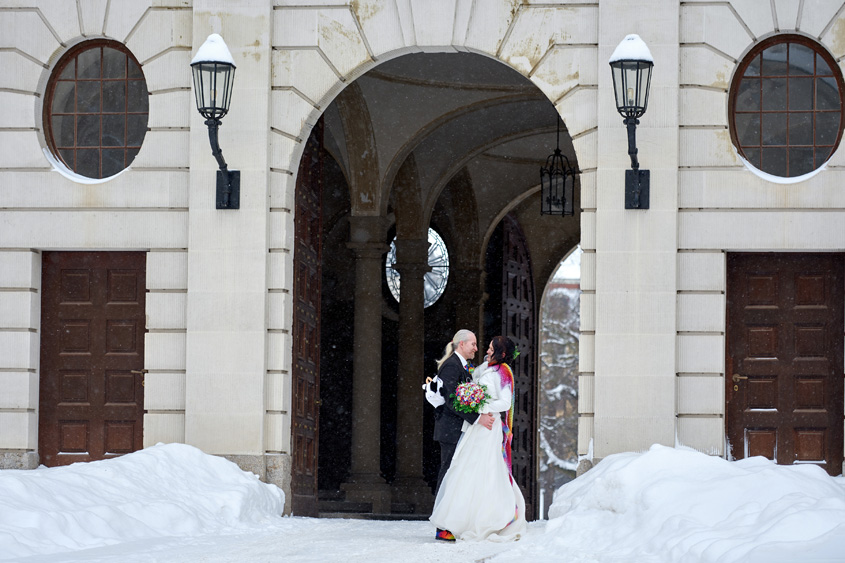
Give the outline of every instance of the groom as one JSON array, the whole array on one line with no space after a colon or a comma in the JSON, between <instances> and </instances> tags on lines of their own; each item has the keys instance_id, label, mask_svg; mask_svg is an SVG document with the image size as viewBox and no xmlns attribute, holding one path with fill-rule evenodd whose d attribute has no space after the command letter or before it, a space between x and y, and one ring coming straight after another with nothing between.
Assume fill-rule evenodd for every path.
<instances>
[{"instance_id":1,"label":"groom","mask_svg":"<svg viewBox=\"0 0 845 563\"><path fill-rule=\"evenodd\" d=\"M491 414L466 413L455 410L451 396L455 392L458 385L472 379L468 369L468 360L473 359L477 351L476 336L470 330L462 329L455 334L452 341L454 353L441 364L438 375L443 382L442 392L446 400L445 404L435 409L434 439L439 442L441 451L441 460L435 496L439 490L444 477L450 466L461 432L464 419L470 424L478 422L490 430L496 417ZM437 529L436 539L446 541L455 541L454 536L447 530Z\"/></svg>"}]
</instances>

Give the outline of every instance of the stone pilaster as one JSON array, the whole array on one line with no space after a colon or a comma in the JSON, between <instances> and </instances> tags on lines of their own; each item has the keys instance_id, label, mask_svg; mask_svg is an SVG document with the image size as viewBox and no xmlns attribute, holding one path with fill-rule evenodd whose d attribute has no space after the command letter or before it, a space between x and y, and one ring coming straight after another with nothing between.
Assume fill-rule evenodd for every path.
<instances>
[{"instance_id":1,"label":"stone pilaster","mask_svg":"<svg viewBox=\"0 0 845 563\"><path fill-rule=\"evenodd\" d=\"M247 0L239 3L235 14L225 11L221 2L198 0L193 3L193 54L212 32L222 35L237 63L232 106L221 126L218 139L230 169L241 171L240 209L215 209L217 162L211 153L207 128L198 112L191 107L190 152L190 178L188 203L187 302L185 349L185 402L184 441L210 454L260 456L264 453L265 398L264 391L267 350L267 332L268 174L269 166L270 78L272 2L268 0ZM148 349L147 367L151 360Z\"/></svg>"},{"instance_id":2,"label":"stone pilaster","mask_svg":"<svg viewBox=\"0 0 845 563\"><path fill-rule=\"evenodd\" d=\"M626 34L637 33L647 44L654 59L648 108L637 127L636 138L640 168L650 170L650 209L624 209L625 170L630 167L626 126L616 109L613 94L612 74L606 64L598 74L598 152L596 178L595 257L595 295L582 298L582 330L589 331L584 318L593 315L595 335L593 450L596 459L624 451L645 451L654 443L673 446L677 439L676 419L677 321L677 280L679 151L675 149L679 132L679 63L680 3L667 0L652 0L635 4L622 0L604 0L599 5L598 61L606 61ZM651 17L643 18L646 9Z\"/></svg>"}]
</instances>

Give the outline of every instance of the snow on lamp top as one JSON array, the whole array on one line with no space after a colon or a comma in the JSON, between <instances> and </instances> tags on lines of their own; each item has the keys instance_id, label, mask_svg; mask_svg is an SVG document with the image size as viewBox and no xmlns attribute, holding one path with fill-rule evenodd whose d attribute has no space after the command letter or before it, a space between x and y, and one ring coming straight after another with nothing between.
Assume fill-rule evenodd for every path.
<instances>
[{"instance_id":1,"label":"snow on lamp top","mask_svg":"<svg viewBox=\"0 0 845 563\"><path fill-rule=\"evenodd\" d=\"M647 107L650 84L651 74L654 63L652 56L645 42L637 34L629 34L617 46L609 61L612 72L616 105L619 112L626 120L637 119L643 115Z\"/></svg>"},{"instance_id":2,"label":"snow on lamp top","mask_svg":"<svg viewBox=\"0 0 845 563\"><path fill-rule=\"evenodd\" d=\"M235 67L234 60L223 38L218 34L214 33L209 36L199 49L196 55L192 60L190 64L192 65L203 62L214 62L230 64Z\"/></svg>"},{"instance_id":3,"label":"snow on lamp top","mask_svg":"<svg viewBox=\"0 0 845 563\"><path fill-rule=\"evenodd\" d=\"M653 63L653 58L647 45L637 34L629 34L619 43L608 61L611 64L618 61L641 61Z\"/></svg>"}]
</instances>

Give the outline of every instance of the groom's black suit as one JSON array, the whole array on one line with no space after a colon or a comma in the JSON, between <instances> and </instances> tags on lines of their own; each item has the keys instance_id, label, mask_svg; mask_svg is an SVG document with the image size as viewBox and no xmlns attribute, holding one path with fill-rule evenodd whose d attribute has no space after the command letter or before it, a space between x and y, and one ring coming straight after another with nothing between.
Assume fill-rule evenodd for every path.
<instances>
[{"instance_id":1,"label":"groom's black suit","mask_svg":"<svg viewBox=\"0 0 845 563\"><path fill-rule=\"evenodd\" d=\"M446 359L439 370L438 375L443 382L442 392L446 400L445 404L435 409L434 439L440 443L441 453L441 462L438 477L436 494L451 463L461 433L463 421L473 424L479 417L479 413L465 413L454 410L452 395L459 384L471 380L471 376L455 352L450 357Z\"/></svg>"}]
</instances>

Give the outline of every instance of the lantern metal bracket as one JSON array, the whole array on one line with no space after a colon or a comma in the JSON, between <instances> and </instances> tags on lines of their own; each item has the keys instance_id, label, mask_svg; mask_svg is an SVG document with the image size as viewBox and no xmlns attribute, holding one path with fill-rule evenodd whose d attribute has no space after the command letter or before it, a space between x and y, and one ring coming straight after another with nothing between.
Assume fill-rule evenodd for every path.
<instances>
[{"instance_id":1,"label":"lantern metal bracket","mask_svg":"<svg viewBox=\"0 0 845 563\"><path fill-rule=\"evenodd\" d=\"M227 164L223 158L222 151L219 146L218 135L218 131L220 124L220 120L211 118L204 121L209 130L209 137L213 155L218 162L219 168L217 172L216 189L216 209L239 209L240 181L240 171L236 170L228 170Z\"/></svg>"},{"instance_id":2,"label":"lantern metal bracket","mask_svg":"<svg viewBox=\"0 0 845 563\"><path fill-rule=\"evenodd\" d=\"M625 171L625 209L649 209L650 170L629 169Z\"/></svg>"},{"instance_id":3,"label":"lantern metal bracket","mask_svg":"<svg viewBox=\"0 0 845 563\"><path fill-rule=\"evenodd\" d=\"M650 181L650 170L640 170L637 156L638 152L636 145L636 125L639 124L639 120L635 118L627 118L623 120L627 127L628 139L628 153L631 160L631 165L632 169L626 170L625 177L625 209L649 209Z\"/></svg>"},{"instance_id":4,"label":"lantern metal bracket","mask_svg":"<svg viewBox=\"0 0 845 563\"><path fill-rule=\"evenodd\" d=\"M216 209L239 209L240 183L240 171L236 170L226 170L228 171L217 170L216 201Z\"/></svg>"}]
</instances>

